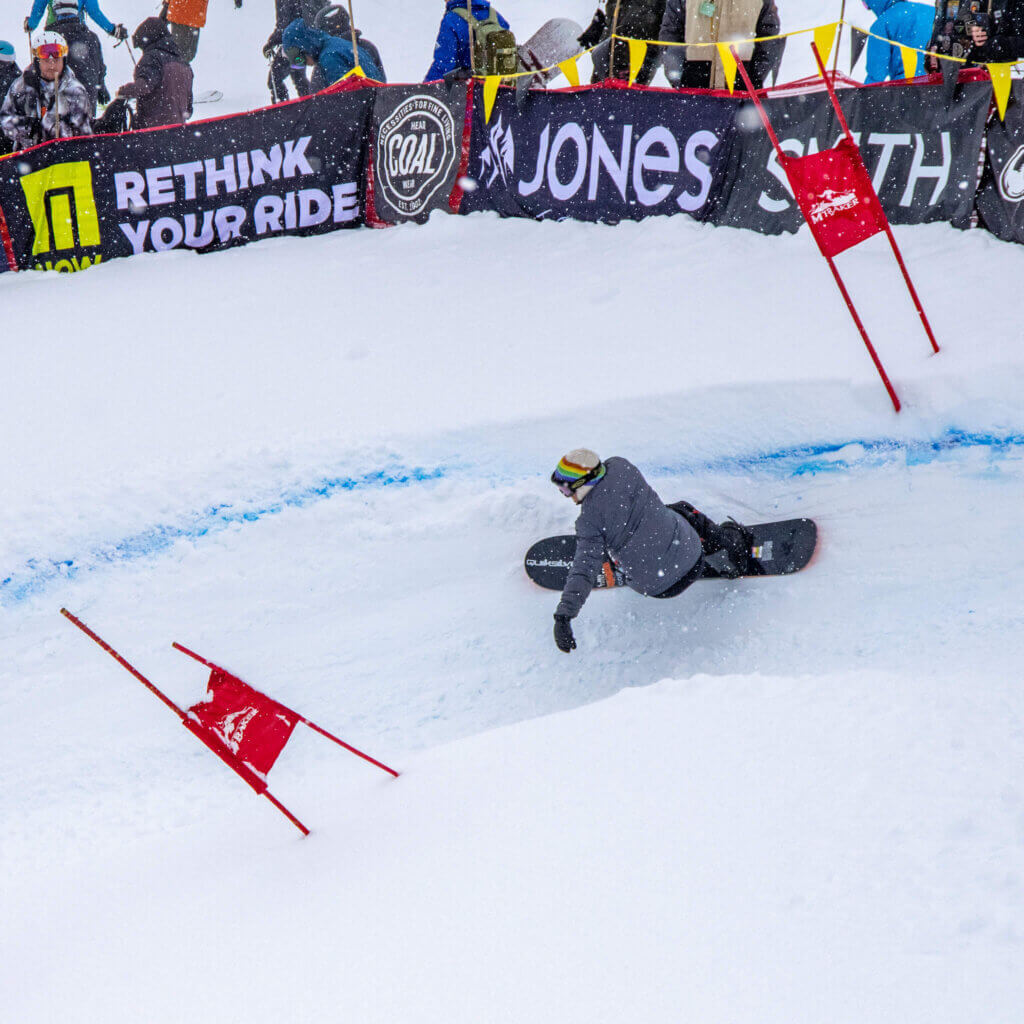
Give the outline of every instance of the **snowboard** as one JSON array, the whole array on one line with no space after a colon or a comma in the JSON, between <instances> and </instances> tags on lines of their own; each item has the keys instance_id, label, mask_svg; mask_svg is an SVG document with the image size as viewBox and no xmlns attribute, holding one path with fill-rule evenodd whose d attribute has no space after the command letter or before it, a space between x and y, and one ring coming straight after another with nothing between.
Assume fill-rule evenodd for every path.
<instances>
[{"instance_id":1,"label":"snowboard","mask_svg":"<svg viewBox=\"0 0 1024 1024\"><path fill-rule=\"evenodd\" d=\"M212 103L220 101L223 97L223 93L218 90L207 90L194 95L194 103Z\"/></svg>"},{"instance_id":2,"label":"snowboard","mask_svg":"<svg viewBox=\"0 0 1024 1024\"><path fill-rule=\"evenodd\" d=\"M814 554L817 537L817 526L811 519L792 519L780 521L748 525L753 535L752 553L763 571L749 576L774 576L795 573L806 567ZM527 576L535 583L546 589L562 591L575 555L576 535L559 535L545 538L533 544L526 553L524 565ZM595 584L596 589L609 589L626 585L624 575L610 560L606 560ZM723 579L721 571L727 564L727 557L723 551L706 557L701 579Z\"/></svg>"},{"instance_id":3,"label":"snowboard","mask_svg":"<svg viewBox=\"0 0 1024 1024\"><path fill-rule=\"evenodd\" d=\"M538 72L531 77L518 78L517 83L524 83L524 87L542 87L559 75L558 64L578 54L581 50L578 38L584 30L575 22L566 18L556 18L548 21L528 40L518 47L519 60L523 70Z\"/></svg>"}]
</instances>

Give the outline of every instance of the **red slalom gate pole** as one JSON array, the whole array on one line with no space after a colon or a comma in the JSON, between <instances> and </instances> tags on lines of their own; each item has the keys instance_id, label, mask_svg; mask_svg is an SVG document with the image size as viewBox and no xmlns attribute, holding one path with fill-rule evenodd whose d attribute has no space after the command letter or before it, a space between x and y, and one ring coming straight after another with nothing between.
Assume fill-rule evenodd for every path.
<instances>
[{"instance_id":1,"label":"red slalom gate pole","mask_svg":"<svg viewBox=\"0 0 1024 1024\"><path fill-rule=\"evenodd\" d=\"M831 257L824 256L846 305L867 349L870 356L897 413L901 411L901 403L876 352L835 264ZM786 158L766 111L738 54L735 47L729 47L748 93L770 138L781 166L786 170ZM841 111L833 98L840 121L847 135L852 138ZM812 47L823 75L824 71L816 46L812 41ZM825 75L827 86L832 97L831 85Z\"/></svg>"},{"instance_id":2,"label":"red slalom gate pole","mask_svg":"<svg viewBox=\"0 0 1024 1024\"><path fill-rule=\"evenodd\" d=\"M299 721L359 757L397 778L400 774L390 767L340 739L321 727L290 709L296 715ZM221 666L215 664L177 642L173 642L171 646L212 670L228 671Z\"/></svg>"},{"instance_id":3,"label":"red slalom gate pole","mask_svg":"<svg viewBox=\"0 0 1024 1024\"><path fill-rule=\"evenodd\" d=\"M938 353L940 349L911 279L887 218L886 216L884 227L885 232L894 256L900 269L907 288L934 352ZM829 95L830 100L846 137L853 141L853 137L839 103L833 84L827 76L816 42L812 41L811 47Z\"/></svg>"},{"instance_id":4,"label":"red slalom gate pole","mask_svg":"<svg viewBox=\"0 0 1024 1024\"><path fill-rule=\"evenodd\" d=\"M121 655L88 627L76 615L61 607L60 612L154 694L177 715L182 724L213 753L229 767L258 794L264 796L302 832L304 836L309 834L309 830L269 792L264 781L238 763L229 749L217 745L212 737L208 736L203 729Z\"/></svg>"}]
</instances>

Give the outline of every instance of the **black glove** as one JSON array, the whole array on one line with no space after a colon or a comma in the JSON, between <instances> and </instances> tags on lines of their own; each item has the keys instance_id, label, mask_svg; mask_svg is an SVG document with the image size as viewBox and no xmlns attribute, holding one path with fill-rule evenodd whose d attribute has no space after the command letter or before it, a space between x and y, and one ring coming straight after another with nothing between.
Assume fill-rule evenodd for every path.
<instances>
[{"instance_id":1,"label":"black glove","mask_svg":"<svg viewBox=\"0 0 1024 1024\"><path fill-rule=\"evenodd\" d=\"M236 9L238 9L242 8L243 4L243 0L234 0L234 5Z\"/></svg>"},{"instance_id":2,"label":"black glove","mask_svg":"<svg viewBox=\"0 0 1024 1024\"><path fill-rule=\"evenodd\" d=\"M26 17L23 24L24 31L27 33L30 33L30 18Z\"/></svg>"},{"instance_id":3,"label":"black glove","mask_svg":"<svg viewBox=\"0 0 1024 1024\"><path fill-rule=\"evenodd\" d=\"M598 8L590 25L577 40L581 47L588 49L596 45L600 40L607 24L606 16L603 10Z\"/></svg>"},{"instance_id":4,"label":"black glove","mask_svg":"<svg viewBox=\"0 0 1024 1024\"><path fill-rule=\"evenodd\" d=\"M262 50L263 56L268 60L273 57L276 45L268 41L264 46Z\"/></svg>"},{"instance_id":5,"label":"black glove","mask_svg":"<svg viewBox=\"0 0 1024 1024\"><path fill-rule=\"evenodd\" d=\"M97 91L97 100L99 104L105 106L111 102L111 97L105 83L100 85Z\"/></svg>"},{"instance_id":6,"label":"black glove","mask_svg":"<svg viewBox=\"0 0 1024 1024\"><path fill-rule=\"evenodd\" d=\"M556 645L561 652L568 653L577 647L568 616L555 614L554 619L554 637Z\"/></svg>"},{"instance_id":7,"label":"black glove","mask_svg":"<svg viewBox=\"0 0 1024 1024\"><path fill-rule=\"evenodd\" d=\"M128 33L123 24L118 24L114 26L114 30L112 34L118 41L124 41L128 39Z\"/></svg>"}]
</instances>

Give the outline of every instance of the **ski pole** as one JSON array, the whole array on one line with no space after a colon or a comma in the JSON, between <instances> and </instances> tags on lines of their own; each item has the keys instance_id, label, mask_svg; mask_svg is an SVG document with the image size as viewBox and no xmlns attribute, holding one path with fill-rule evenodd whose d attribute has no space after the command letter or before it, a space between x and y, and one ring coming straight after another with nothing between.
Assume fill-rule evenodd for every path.
<instances>
[{"instance_id":1,"label":"ski pole","mask_svg":"<svg viewBox=\"0 0 1024 1024\"><path fill-rule=\"evenodd\" d=\"M350 19L350 31L353 50L353 56L354 66L361 68L361 64L359 52L352 4L352 0L347 0Z\"/></svg>"}]
</instances>

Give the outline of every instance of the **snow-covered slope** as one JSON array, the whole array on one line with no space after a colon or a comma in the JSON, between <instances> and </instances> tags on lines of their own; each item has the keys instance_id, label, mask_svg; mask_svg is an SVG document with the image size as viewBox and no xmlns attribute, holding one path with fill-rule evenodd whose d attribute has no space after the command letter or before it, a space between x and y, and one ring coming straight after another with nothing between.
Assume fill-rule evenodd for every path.
<instances>
[{"instance_id":1,"label":"snow-covered slope","mask_svg":"<svg viewBox=\"0 0 1024 1024\"><path fill-rule=\"evenodd\" d=\"M269 1021L356 1017L372 1022L526 1020L986 1022L1015 1020L1021 1003L1024 704L1019 693L1023 562L1016 523L1024 496L1024 370L1016 293L1024 252L984 235L934 226L896 231L944 351L932 357L883 242L843 255L843 267L907 408L896 417L808 235L770 238L673 219L608 227L436 216L426 226L272 241L204 258L176 252L111 263L85 274L0 276L6 339L0 517L0 923L3 1018L18 1022ZM821 551L808 571L790 578L697 586L672 603L596 593L578 620L579 650L565 658L550 641L554 598L525 581L520 558L532 539L571 527L572 509L545 481L557 456L580 443L636 461L666 498L689 497L714 515L753 519L803 513L821 524ZM179 640L404 772L394 781L307 731L298 731L271 775L272 790L315 830L306 841L205 751L143 687L56 613L69 606L182 705L202 695L205 673L169 645ZM217 61L241 83L224 103L262 103L259 46L270 27L266 12L215 4L201 46L200 87L225 86ZM361 2L366 27L404 78L422 75L440 5ZM488 326L486 283L503 291L516 319ZM540 23L547 8L523 2L518 13Z\"/></svg>"}]
</instances>

